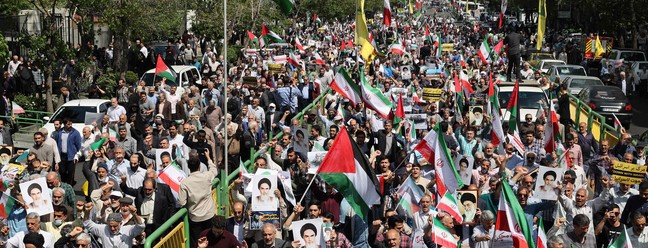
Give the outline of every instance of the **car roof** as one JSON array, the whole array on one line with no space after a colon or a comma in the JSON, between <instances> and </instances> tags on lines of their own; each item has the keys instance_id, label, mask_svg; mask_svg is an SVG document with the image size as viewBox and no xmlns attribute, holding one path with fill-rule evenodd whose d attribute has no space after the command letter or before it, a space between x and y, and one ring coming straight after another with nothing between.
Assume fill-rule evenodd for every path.
<instances>
[{"instance_id":1,"label":"car roof","mask_svg":"<svg viewBox=\"0 0 648 248\"><path fill-rule=\"evenodd\" d=\"M553 65L553 67L557 67L570 68L583 68L584 70L584 67L579 65L572 65L567 64L563 65Z\"/></svg>"},{"instance_id":2,"label":"car roof","mask_svg":"<svg viewBox=\"0 0 648 248\"><path fill-rule=\"evenodd\" d=\"M104 99L78 99L76 100L72 100L62 105L62 107L75 106L81 106L86 107L91 106L95 106L95 107L99 105L111 101Z\"/></svg>"},{"instance_id":3,"label":"car roof","mask_svg":"<svg viewBox=\"0 0 648 248\"><path fill-rule=\"evenodd\" d=\"M565 63L564 61L556 59L543 59L539 61L544 62L560 62Z\"/></svg>"},{"instance_id":4,"label":"car roof","mask_svg":"<svg viewBox=\"0 0 648 248\"><path fill-rule=\"evenodd\" d=\"M570 75L565 78L565 80L571 79L571 80L575 79L579 79L596 80L601 81L598 77L588 76L573 75L573 76Z\"/></svg>"},{"instance_id":5,"label":"car roof","mask_svg":"<svg viewBox=\"0 0 648 248\"><path fill-rule=\"evenodd\" d=\"M599 85L589 85L584 88L586 88L591 89L589 90L604 91L612 90L614 91L618 90L618 91L622 90L620 88L615 86Z\"/></svg>"},{"instance_id":6,"label":"car roof","mask_svg":"<svg viewBox=\"0 0 648 248\"><path fill-rule=\"evenodd\" d=\"M537 83L533 80L526 80L519 84L519 90L525 92L543 92L543 91ZM501 83L497 86L499 87L499 92L508 92L512 91L516 83L512 83L506 82L505 83Z\"/></svg>"}]
</instances>

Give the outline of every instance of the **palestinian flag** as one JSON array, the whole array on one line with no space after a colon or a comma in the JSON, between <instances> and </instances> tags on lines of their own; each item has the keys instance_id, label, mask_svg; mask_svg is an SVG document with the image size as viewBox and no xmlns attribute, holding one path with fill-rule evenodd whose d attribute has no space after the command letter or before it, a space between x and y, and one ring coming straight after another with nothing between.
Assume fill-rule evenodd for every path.
<instances>
[{"instance_id":1,"label":"palestinian flag","mask_svg":"<svg viewBox=\"0 0 648 248\"><path fill-rule=\"evenodd\" d=\"M524 212L508 182L505 181L501 183L502 187L501 194L499 198L499 204L495 227L495 233L492 247L505 247L528 248L535 248L535 243Z\"/></svg>"},{"instance_id":2,"label":"palestinian flag","mask_svg":"<svg viewBox=\"0 0 648 248\"><path fill-rule=\"evenodd\" d=\"M166 65L163 60L161 56L161 55L158 54L157 60L156 64L155 75L158 76L165 78L170 81L175 82L176 80L176 75L175 71Z\"/></svg>"},{"instance_id":3,"label":"palestinian flag","mask_svg":"<svg viewBox=\"0 0 648 248\"><path fill-rule=\"evenodd\" d=\"M305 50L303 46L299 40L299 39L296 35L295 40L294 44L295 46L295 47L299 49L302 52L306 51Z\"/></svg>"},{"instance_id":4,"label":"palestinian flag","mask_svg":"<svg viewBox=\"0 0 648 248\"><path fill-rule=\"evenodd\" d=\"M377 178L367 159L360 148L350 136L345 127L341 128L340 132L335 139L327 154L324 158L317 172L322 179L331 185L347 200L354 210L356 214L364 220L368 219L369 210L372 205L380 200L380 198Z\"/></svg>"},{"instance_id":5,"label":"palestinian flag","mask_svg":"<svg viewBox=\"0 0 648 248\"><path fill-rule=\"evenodd\" d=\"M401 197L396 207L397 211L399 211L399 214L404 214L412 218L413 218L415 213L421 211L420 202L420 197L417 198L416 194L419 194L414 191L421 190L418 188L409 188L403 192L399 194Z\"/></svg>"},{"instance_id":6,"label":"palestinian flag","mask_svg":"<svg viewBox=\"0 0 648 248\"><path fill-rule=\"evenodd\" d=\"M313 21L316 23L321 24L322 21L321 20L317 15L318 14L314 14L313 17Z\"/></svg>"},{"instance_id":7,"label":"palestinian flag","mask_svg":"<svg viewBox=\"0 0 648 248\"><path fill-rule=\"evenodd\" d=\"M291 12L295 5L295 4L294 0L274 0L279 6L279 7L283 13L287 15Z\"/></svg>"},{"instance_id":8,"label":"palestinian flag","mask_svg":"<svg viewBox=\"0 0 648 248\"><path fill-rule=\"evenodd\" d=\"M8 217L11 213L14 207L15 203L15 198L11 197L8 193L9 192L1 192L2 196L0 198L0 218L8 218Z\"/></svg>"},{"instance_id":9,"label":"palestinian flag","mask_svg":"<svg viewBox=\"0 0 648 248\"><path fill-rule=\"evenodd\" d=\"M380 90L373 87L368 83L365 77L363 68L360 68L360 76L362 83L361 92L362 98L367 107L375 111L384 118L388 119L393 106L391 101L386 97L383 94Z\"/></svg>"},{"instance_id":10,"label":"palestinian flag","mask_svg":"<svg viewBox=\"0 0 648 248\"><path fill-rule=\"evenodd\" d=\"M342 66L335 75L333 80L330 85L331 88L349 100L354 106L361 102L362 102L362 98L360 94L360 90L358 85L351 79L346 70Z\"/></svg>"},{"instance_id":11,"label":"palestinian flag","mask_svg":"<svg viewBox=\"0 0 648 248\"><path fill-rule=\"evenodd\" d=\"M280 43L284 42L282 38L280 38L280 36L273 32L274 31L269 30L265 24L262 24L262 31L261 38L266 41L264 42L271 43Z\"/></svg>"},{"instance_id":12,"label":"palestinian flag","mask_svg":"<svg viewBox=\"0 0 648 248\"><path fill-rule=\"evenodd\" d=\"M630 241L630 238L627 231L632 229L630 227L629 229L623 228L623 233L617 237L614 241L608 248L633 248L633 246Z\"/></svg>"},{"instance_id":13,"label":"palestinian flag","mask_svg":"<svg viewBox=\"0 0 648 248\"><path fill-rule=\"evenodd\" d=\"M316 63L314 64L325 65L325 62L320 55L316 52L314 54L315 62Z\"/></svg>"},{"instance_id":14,"label":"palestinian flag","mask_svg":"<svg viewBox=\"0 0 648 248\"><path fill-rule=\"evenodd\" d=\"M495 90L492 78L492 74L491 73L489 84L489 104L490 108L492 129L491 136L491 143L496 147L504 143L506 137L503 130L500 113L499 101L497 93Z\"/></svg>"},{"instance_id":15,"label":"palestinian flag","mask_svg":"<svg viewBox=\"0 0 648 248\"><path fill-rule=\"evenodd\" d=\"M251 31L247 31L248 36L251 42L254 43L258 43L258 39Z\"/></svg>"},{"instance_id":16,"label":"palestinian flag","mask_svg":"<svg viewBox=\"0 0 648 248\"><path fill-rule=\"evenodd\" d=\"M547 242L548 240L545 232L543 222L541 217L538 222L537 237L537 248L547 248Z\"/></svg>"},{"instance_id":17,"label":"palestinian flag","mask_svg":"<svg viewBox=\"0 0 648 248\"><path fill-rule=\"evenodd\" d=\"M457 245L458 241L450 232L441 222L441 221L436 218L433 218L434 225L433 226L433 238L432 236L433 241L437 246L447 248L457 248Z\"/></svg>"},{"instance_id":18,"label":"palestinian flag","mask_svg":"<svg viewBox=\"0 0 648 248\"><path fill-rule=\"evenodd\" d=\"M480 58L484 64L488 64L492 63L492 61L490 57L491 51L490 47L489 47L487 38L484 38L483 42L482 43L478 52Z\"/></svg>"},{"instance_id":19,"label":"palestinian flag","mask_svg":"<svg viewBox=\"0 0 648 248\"><path fill-rule=\"evenodd\" d=\"M401 95L400 93L398 102L396 108L396 109L394 113L393 123L399 123L403 120L405 119L405 113L403 104L402 93Z\"/></svg>"},{"instance_id":20,"label":"palestinian flag","mask_svg":"<svg viewBox=\"0 0 648 248\"><path fill-rule=\"evenodd\" d=\"M437 59L441 57L442 53L442 49L441 36L442 35L438 34L436 35L436 39L434 43L436 44L437 48L435 55L437 58Z\"/></svg>"},{"instance_id":21,"label":"palestinian flag","mask_svg":"<svg viewBox=\"0 0 648 248\"><path fill-rule=\"evenodd\" d=\"M388 27L391 26L391 21L392 17L391 13L390 0L384 0L384 14L383 12L384 20L384 25Z\"/></svg>"},{"instance_id":22,"label":"palestinian flag","mask_svg":"<svg viewBox=\"0 0 648 248\"><path fill-rule=\"evenodd\" d=\"M492 50L493 52L494 50L495 54L500 55L504 44L503 43L503 39L501 39L498 44L495 45Z\"/></svg>"},{"instance_id":23,"label":"palestinian flag","mask_svg":"<svg viewBox=\"0 0 648 248\"><path fill-rule=\"evenodd\" d=\"M405 49L404 48L400 41L396 41L398 42L393 43L390 47L391 52L394 53L401 55L403 54Z\"/></svg>"},{"instance_id":24,"label":"palestinian flag","mask_svg":"<svg viewBox=\"0 0 648 248\"><path fill-rule=\"evenodd\" d=\"M507 106L507 112L509 112L509 119L508 121L509 133L512 133L517 130L518 114L518 106L519 84L519 80L516 80L516 82L512 93Z\"/></svg>"},{"instance_id":25,"label":"palestinian flag","mask_svg":"<svg viewBox=\"0 0 648 248\"><path fill-rule=\"evenodd\" d=\"M420 153L429 163L434 165L435 170L439 176L437 180L437 185L442 182L444 187L438 187L439 195L445 195L446 191L452 194L458 189L462 187L463 185L456 170L448 149L443 135L439 133L439 126L437 122L437 126L431 131L418 143L414 149Z\"/></svg>"}]
</instances>

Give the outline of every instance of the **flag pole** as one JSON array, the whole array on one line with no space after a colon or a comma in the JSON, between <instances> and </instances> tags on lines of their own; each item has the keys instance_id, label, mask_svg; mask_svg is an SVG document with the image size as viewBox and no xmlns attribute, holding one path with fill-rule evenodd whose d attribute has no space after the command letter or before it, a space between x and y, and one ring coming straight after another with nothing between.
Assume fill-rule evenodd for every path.
<instances>
[{"instance_id":1,"label":"flag pole","mask_svg":"<svg viewBox=\"0 0 648 248\"><path fill-rule=\"evenodd\" d=\"M317 172L310 181L310 182L307 187L305 191L303 192L308 192L308 191L310 188L315 179L318 174ZM306 195L306 193L304 193L298 202L298 204L302 204L301 203Z\"/></svg>"}]
</instances>

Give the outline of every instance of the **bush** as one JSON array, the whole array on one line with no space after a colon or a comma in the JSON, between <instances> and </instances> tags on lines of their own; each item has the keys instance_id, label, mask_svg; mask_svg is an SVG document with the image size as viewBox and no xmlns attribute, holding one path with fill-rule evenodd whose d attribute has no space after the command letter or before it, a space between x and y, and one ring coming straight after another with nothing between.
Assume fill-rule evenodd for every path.
<instances>
[{"instance_id":1,"label":"bush","mask_svg":"<svg viewBox=\"0 0 648 248\"><path fill-rule=\"evenodd\" d=\"M131 71L127 71L125 75L125 80L128 85L134 85L139 79L138 75L135 72Z\"/></svg>"},{"instance_id":2,"label":"bush","mask_svg":"<svg viewBox=\"0 0 648 248\"><path fill-rule=\"evenodd\" d=\"M101 89L105 90L108 94L108 95L112 92L114 92L114 90L117 85L117 80L119 79L119 75L111 71L108 71L100 76L96 81L95 83L100 86Z\"/></svg>"},{"instance_id":3,"label":"bush","mask_svg":"<svg viewBox=\"0 0 648 248\"><path fill-rule=\"evenodd\" d=\"M15 95L14 102L22 107L23 109L28 110L43 110L43 106L46 106L46 100L45 98L41 99L35 95L33 96L28 96L19 93ZM24 117L33 118L36 116L25 115ZM54 107L57 104L53 104Z\"/></svg>"}]
</instances>

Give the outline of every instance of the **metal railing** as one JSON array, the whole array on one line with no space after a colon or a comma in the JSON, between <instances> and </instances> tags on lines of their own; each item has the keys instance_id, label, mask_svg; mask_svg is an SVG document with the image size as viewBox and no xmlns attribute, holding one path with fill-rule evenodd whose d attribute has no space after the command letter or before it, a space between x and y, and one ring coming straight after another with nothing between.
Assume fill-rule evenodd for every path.
<instances>
[{"instance_id":1,"label":"metal railing","mask_svg":"<svg viewBox=\"0 0 648 248\"><path fill-rule=\"evenodd\" d=\"M44 125L44 121L41 119L33 118L21 117L17 115L15 116L16 124L19 125L37 125L42 126ZM6 120L11 119L11 116L6 116L0 115L0 119L4 119Z\"/></svg>"},{"instance_id":2,"label":"metal railing","mask_svg":"<svg viewBox=\"0 0 648 248\"><path fill-rule=\"evenodd\" d=\"M190 247L190 243L188 210L185 208L181 208L180 210L151 234L147 238L144 247L147 248L152 248L150 247L158 248L162 247L167 248L180 248L178 247L186 248ZM172 228L174 223L175 223L182 218L182 222L178 224L167 234L163 237L153 247L153 242L162 236L168 229Z\"/></svg>"},{"instance_id":3,"label":"metal railing","mask_svg":"<svg viewBox=\"0 0 648 248\"><path fill-rule=\"evenodd\" d=\"M570 102L570 117L578 127L579 122L586 122L588 127L588 131L592 133L596 141L600 142L603 139L608 140L610 147L614 146L621 138L621 130L613 127L605 122L606 118L600 114L594 111L585 103L572 94L569 94Z\"/></svg>"},{"instance_id":4,"label":"metal railing","mask_svg":"<svg viewBox=\"0 0 648 248\"><path fill-rule=\"evenodd\" d=\"M46 116L50 116L50 118L53 114L53 112L42 111L30 110L25 110L25 112L27 115L31 115L35 116L33 118L42 120L42 118Z\"/></svg>"}]
</instances>

